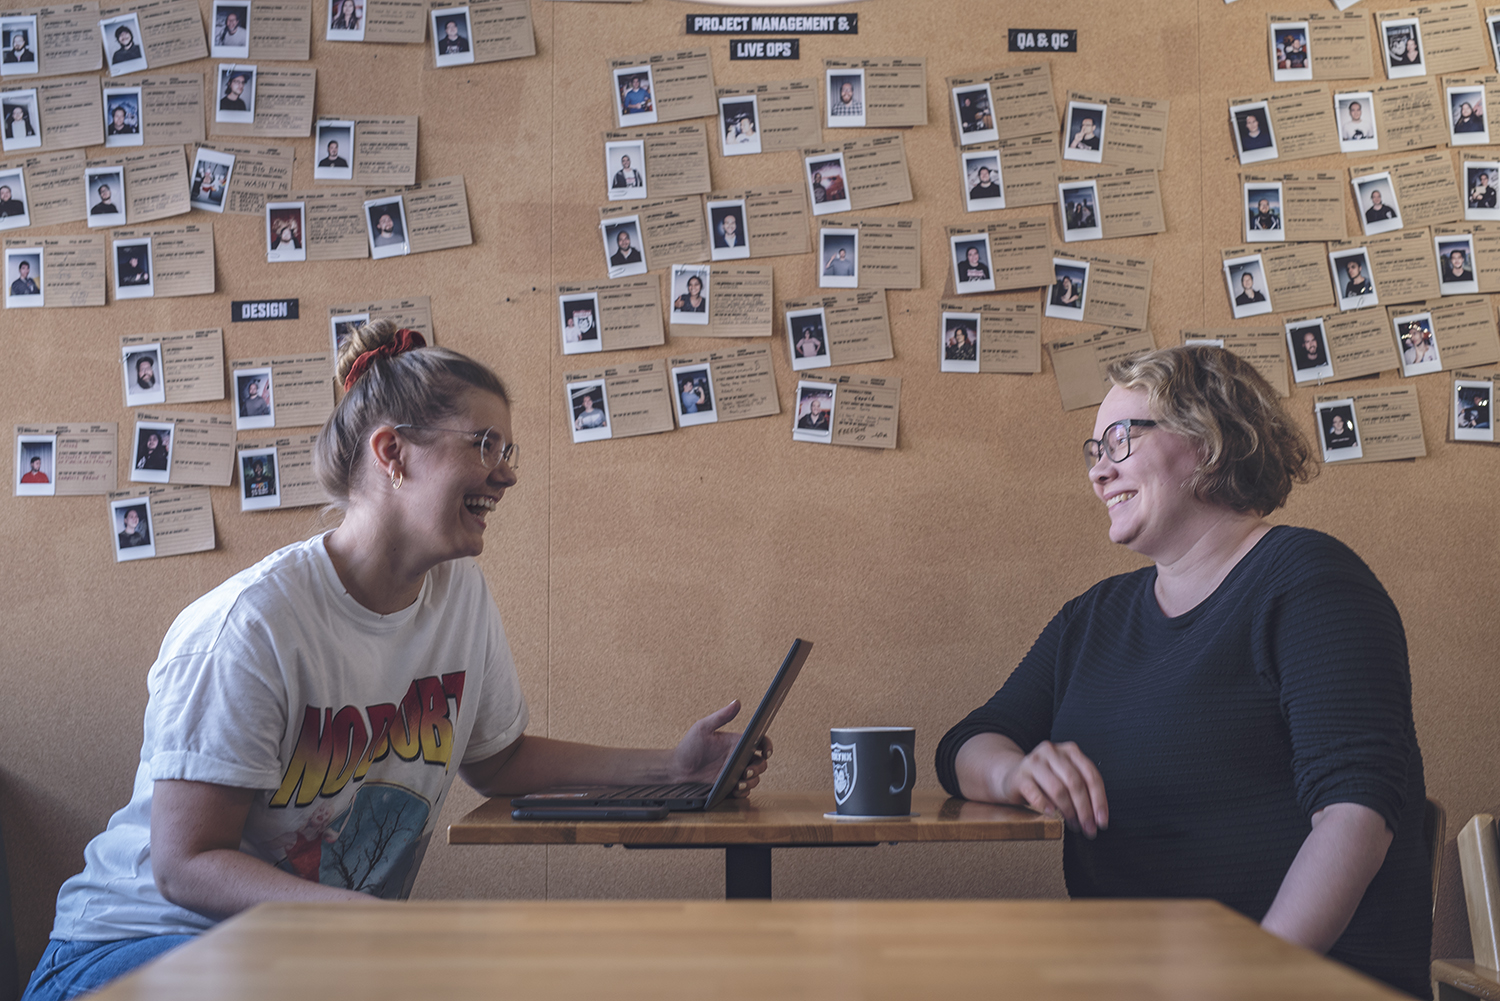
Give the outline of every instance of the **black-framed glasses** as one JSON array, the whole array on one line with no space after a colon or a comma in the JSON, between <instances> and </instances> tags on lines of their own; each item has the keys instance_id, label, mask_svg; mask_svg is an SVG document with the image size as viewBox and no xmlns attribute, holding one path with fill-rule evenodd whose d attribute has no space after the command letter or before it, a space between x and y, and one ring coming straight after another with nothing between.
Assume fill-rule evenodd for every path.
<instances>
[{"instance_id":1,"label":"black-framed glasses","mask_svg":"<svg viewBox=\"0 0 1500 1001\"><path fill-rule=\"evenodd\" d=\"M461 434L469 437L479 448L480 463L487 469L493 469L503 460L512 471L517 471L519 464L519 444L512 442L506 442L505 437L492 426L484 431L471 431L459 429L409 424L397 424L394 429L433 430Z\"/></svg>"},{"instance_id":2,"label":"black-framed glasses","mask_svg":"<svg viewBox=\"0 0 1500 1001\"><path fill-rule=\"evenodd\" d=\"M1106 456L1113 462L1121 462L1131 454L1132 428L1148 428L1157 426L1157 421L1142 419L1122 419L1107 426L1099 439L1088 439L1084 444L1084 452L1087 469L1092 470L1102 456Z\"/></svg>"}]
</instances>

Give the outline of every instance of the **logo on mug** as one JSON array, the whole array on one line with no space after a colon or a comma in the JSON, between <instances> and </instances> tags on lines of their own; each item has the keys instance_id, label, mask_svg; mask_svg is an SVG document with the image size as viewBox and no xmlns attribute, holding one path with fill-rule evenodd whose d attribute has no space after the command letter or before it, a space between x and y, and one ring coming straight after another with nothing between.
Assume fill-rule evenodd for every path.
<instances>
[{"instance_id":1,"label":"logo on mug","mask_svg":"<svg viewBox=\"0 0 1500 1001\"><path fill-rule=\"evenodd\" d=\"M836 803L841 806L854 790L857 778L857 763L854 744L844 744L832 743L831 747Z\"/></svg>"}]
</instances>

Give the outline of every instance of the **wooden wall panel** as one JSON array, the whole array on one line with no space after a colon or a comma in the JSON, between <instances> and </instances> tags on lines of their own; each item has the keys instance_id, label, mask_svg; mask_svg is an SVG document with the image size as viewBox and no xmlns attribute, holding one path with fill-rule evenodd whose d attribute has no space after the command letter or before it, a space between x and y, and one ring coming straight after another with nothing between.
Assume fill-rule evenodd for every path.
<instances>
[{"instance_id":1,"label":"wooden wall panel","mask_svg":"<svg viewBox=\"0 0 1500 1001\"><path fill-rule=\"evenodd\" d=\"M227 357L320 349L328 338L320 314L335 301L428 293L439 342L483 357L509 380L526 464L493 524L482 564L505 617L538 734L606 742L668 744L697 716L733 698L755 699L794 634L818 646L776 729L775 788L826 786L828 726L900 722L918 727L923 784L935 785L930 754L943 729L997 687L1058 606L1102 577L1142 563L1111 544L1077 456L1094 415L1062 411L1049 365L1037 376L939 374L934 342L948 250L943 227L964 221L943 77L1049 59L1060 109L1069 89L1171 100L1170 143L1161 185L1168 233L1093 245L1100 253L1151 257L1155 266L1150 325L1158 345L1174 344L1182 327L1231 324L1217 248L1238 242L1238 180L1224 101L1233 93L1274 90L1265 58L1265 1L1161 0L1135 18L1080 0L986 4L881 0L827 9L861 13L860 36L802 39L801 62L729 62L727 41L685 37L684 14L717 9L660 0L625 5L534 2L537 58L434 72L423 48L312 43L321 111L421 116L421 176L466 176L474 247L380 262L265 265L254 218L215 218L218 292L214 296L0 315L0 406L5 422L131 419L122 407L113 349L119 334L225 325ZM922 217L923 288L888 294L896 358L857 369L904 379L899 449L889 452L793 444L788 415L604 443L571 445L564 410L552 284L603 275L595 218L604 199L601 132L611 126L606 58L706 46L720 85L820 76L825 56L927 56L930 126L904 132L916 200L867 214ZM138 748L145 673L168 623L188 602L237 570L315 529L310 511L241 515L232 490L215 492L215 552L115 566L100 498L0 499L6 551L0 597L6 635L0 673L18 724L0 734L0 818L10 850L24 966L41 953L58 884L79 867L82 846L126 800ZM1494 452L1443 443L1448 378L1419 378L1427 459L1326 470L1273 519L1334 532L1370 562L1401 608L1410 641L1415 705L1430 787L1455 823L1499 801L1495 619L1483 597L1496 546ZM722 892L722 865L713 853L447 847L437 838L416 888L420 896L711 896ZM1056 895L1064 891L1055 844L779 851L777 891L790 896ZM798 182L799 160L792 152L712 161L716 188ZM1081 28L1079 54L1036 57L1005 52L1006 26ZM230 299L297 295L302 321L229 325ZM773 259L777 301L812 293L816 280L812 256ZM1438 935L1442 954L1463 955L1468 940L1450 895ZM599 363L656 358L720 343L674 337L665 347L597 357ZM779 338L772 342L783 409L790 407L795 380ZM298 140L297 186L311 183L311 140ZM1312 391L1302 389L1289 401L1311 431ZM1044 341L1078 332L1077 324L1045 320ZM473 806L474 794L456 790L444 819ZM1343 170L1342 156L1294 167Z\"/></svg>"}]
</instances>

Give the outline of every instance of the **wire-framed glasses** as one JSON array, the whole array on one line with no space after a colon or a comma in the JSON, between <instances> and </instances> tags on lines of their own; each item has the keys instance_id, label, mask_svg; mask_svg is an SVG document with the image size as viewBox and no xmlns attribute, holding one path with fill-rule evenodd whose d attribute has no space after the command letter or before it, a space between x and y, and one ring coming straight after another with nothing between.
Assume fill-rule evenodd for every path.
<instances>
[{"instance_id":1,"label":"wire-framed glasses","mask_svg":"<svg viewBox=\"0 0 1500 1001\"><path fill-rule=\"evenodd\" d=\"M1157 421L1142 419L1122 419L1107 426L1099 439L1088 439L1084 444L1086 468L1092 470L1102 456L1106 456L1113 462L1121 462L1131 454L1132 428L1148 428L1157 426Z\"/></svg>"},{"instance_id":2,"label":"wire-framed glasses","mask_svg":"<svg viewBox=\"0 0 1500 1001\"><path fill-rule=\"evenodd\" d=\"M503 460L512 471L517 471L519 464L519 444L512 442L506 442L504 436L493 427L480 431L471 431L459 429L409 424L397 424L395 429L433 430L466 435L478 446L480 462L486 469L493 469Z\"/></svg>"}]
</instances>

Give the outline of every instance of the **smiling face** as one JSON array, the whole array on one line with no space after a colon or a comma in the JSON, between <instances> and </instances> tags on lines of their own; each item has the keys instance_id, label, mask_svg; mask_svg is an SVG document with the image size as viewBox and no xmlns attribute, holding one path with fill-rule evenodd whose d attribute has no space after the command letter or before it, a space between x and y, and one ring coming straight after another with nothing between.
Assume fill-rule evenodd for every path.
<instances>
[{"instance_id":1,"label":"smiling face","mask_svg":"<svg viewBox=\"0 0 1500 1001\"><path fill-rule=\"evenodd\" d=\"M969 247L966 253L968 263L971 267L976 266L979 262L979 253L976 247Z\"/></svg>"},{"instance_id":2,"label":"smiling face","mask_svg":"<svg viewBox=\"0 0 1500 1001\"><path fill-rule=\"evenodd\" d=\"M809 407L811 415L816 416L822 412L822 404L821 397L815 396L810 399Z\"/></svg>"},{"instance_id":3,"label":"smiling face","mask_svg":"<svg viewBox=\"0 0 1500 1001\"><path fill-rule=\"evenodd\" d=\"M1361 120L1362 114L1362 105L1358 102L1352 102L1349 106L1348 111L1349 117L1352 122L1357 122Z\"/></svg>"},{"instance_id":4,"label":"smiling face","mask_svg":"<svg viewBox=\"0 0 1500 1001\"><path fill-rule=\"evenodd\" d=\"M1383 200L1379 190L1373 190L1370 195L1372 208L1377 210L1381 208Z\"/></svg>"},{"instance_id":5,"label":"smiling face","mask_svg":"<svg viewBox=\"0 0 1500 1001\"><path fill-rule=\"evenodd\" d=\"M1199 465L1199 447L1188 439L1159 427L1132 429L1130 456L1117 463L1103 455L1088 474L1096 495L1106 504L1110 522L1109 539L1154 559L1174 552L1181 527L1196 517L1206 505L1185 486ZM1124 419L1152 419L1147 394L1144 389L1128 390L1115 386L1110 390L1098 411L1092 437L1099 438L1112 423Z\"/></svg>"},{"instance_id":6,"label":"smiling face","mask_svg":"<svg viewBox=\"0 0 1500 1001\"><path fill-rule=\"evenodd\" d=\"M1317 357L1320 350L1320 346L1318 338L1315 332L1310 330L1304 332L1302 336L1302 342L1305 354L1308 358L1312 359Z\"/></svg>"},{"instance_id":7,"label":"smiling face","mask_svg":"<svg viewBox=\"0 0 1500 1001\"><path fill-rule=\"evenodd\" d=\"M696 299L701 296L702 286L701 280L696 276L692 276L687 280L686 287L689 294L692 298Z\"/></svg>"},{"instance_id":8,"label":"smiling face","mask_svg":"<svg viewBox=\"0 0 1500 1001\"><path fill-rule=\"evenodd\" d=\"M458 27L455 21L449 21L445 26L446 37L450 40L455 40L458 36Z\"/></svg>"},{"instance_id":9,"label":"smiling face","mask_svg":"<svg viewBox=\"0 0 1500 1001\"><path fill-rule=\"evenodd\" d=\"M236 73L228 82L228 91L231 96L236 98L240 97L243 92L246 85L246 77Z\"/></svg>"},{"instance_id":10,"label":"smiling face","mask_svg":"<svg viewBox=\"0 0 1500 1001\"><path fill-rule=\"evenodd\" d=\"M1245 116L1245 127L1248 134L1253 135L1258 134L1260 126L1257 118L1254 114Z\"/></svg>"},{"instance_id":11,"label":"smiling face","mask_svg":"<svg viewBox=\"0 0 1500 1001\"><path fill-rule=\"evenodd\" d=\"M123 108L115 108L112 113L113 124L117 128L123 128L126 116Z\"/></svg>"},{"instance_id":12,"label":"smiling face","mask_svg":"<svg viewBox=\"0 0 1500 1001\"><path fill-rule=\"evenodd\" d=\"M101 203L107 203L111 201L112 196L111 189L106 185L101 185L97 191L99 199Z\"/></svg>"},{"instance_id":13,"label":"smiling face","mask_svg":"<svg viewBox=\"0 0 1500 1001\"><path fill-rule=\"evenodd\" d=\"M1270 207L1269 199L1260 199L1258 203L1258 212L1262 214L1268 214Z\"/></svg>"},{"instance_id":14,"label":"smiling face","mask_svg":"<svg viewBox=\"0 0 1500 1001\"><path fill-rule=\"evenodd\" d=\"M1466 119L1472 117L1473 111L1472 106L1467 102L1462 102L1459 110L1461 118Z\"/></svg>"},{"instance_id":15,"label":"smiling face","mask_svg":"<svg viewBox=\"0 0 1500 1001\"><path fill-rule=\"evenodd\" d=\"M238 31L239 23L238 16L234 13L230 13L226 15L225 24L226 30L229 34L233 34Z\"/></svg>"},{"instance_id":16,"label":"smiling face","mask_svg":"<svg viewBox=\"0 0 1500 1001\"><path fill-rule=\"evenodd\" d=\"M631 162L629 156L627 155L621 157L621 168L625 171L629 171Z\"/></svg>"},{"instance_id":17,"label":"smiling face","mask_svg":"<svg viewBox=\"0 0 1500 1001\"><path fill-rule=\"evenodd\" d=\"M121 49L129 48L133 43L133 35L130 29L122 26L116 32L117 43Z\"/></svg>"},{"instance_id":18,"label":"smiling face","mask_svg":"<svg viewBox=\"0 0 1500 1001\"><path fill-rule=\"evenodd\" d=\"M619 251L623 254L627 254L631 249L631 240L629 232L625 230L621 230L617 236L617 246Z\"/></svg>"},{"instance_id":19,"label":"smiling face","mask_svg":"<svg viewBox=\"0 0 1500 1001\"><path fill-rule=\"evenodd\" d=\"M991 172L988 167L981 167L978 172L978 177L979 183L987 185L990 181Z\"/></svg>"},{"instance_id":20,"label":"smiling face","mask_svg":"<svg viewBox=\"0 0 1500 1001\"><path fill-rule=\"evenodd\" d=\"M133 508L127 510L123 518L123 522L124 530L128 533L134 534L138 528L140 520L138 513Z\"/></svg>"},{"instance_id":21,"label":"smiling face","mask_svg":"<svg viewBox=\"0 0 1500 1001\"><path fill-rule=\"evenodd\" d=\"M1242 274L1241 279L1242 288L1245 292L1249 292L1253 289L1254 281L1254 275L1247 271Z\"/></svg>"},{"instance_id":22,"label":"smiling face","mask_svg":"<svg viewBox=\"0 0 1500 1001\"><path fill-rule=\"evenodd\" d=\"M1345 421L1341 415L1335 414L1332 418L1331 423L1332 431L1336 434L1341 434L1345 428Z\"/></svg>"},{"instance_id":23,"label":"smiling face","mask_svg":"<svg viewBox=\"0 0 1500 1001\"><path fill-rule=\"evenodd\" d=\"M339 145L336 141L330 141L327 146L327 155L330 160L338 157Z\"/></svg>"},{"instance_id":24,"label":"smiling face","mask_svg":"<svg viewBox=\"0 0 1500 1001\"><path fill-rule=\"evenodd\" d=\"M14 52L19 53L25 49L27 41L24 33L20 32L15 32L12 36L12 45Z\"/></svg>"},{"instance_id":25,"label":"smiling face","mask_svg":"<svg viewBox=\"0 0 1500 1001\"><path fill-rule=\"evenodd\" d=\"M383 234L389 234L393 232L394 226L394 222L390 214L383 212L377 221L377 230Z\"/></svg>"},{"instance_id":26,"label":"smiling face","mask_svg":"<svg viewBox=\"0 0 1500 1001\"><path fill-rule=\"evenodd\" d=\"M148 435L146 442L147 449L153 451L160 447L161 442L157 434L152 433Z\"/></svg>"},{"instance_id":27,"label":"smiling face","mask_svg":"<svg viewBox=\"0 0 1500 1001\"><path fill-rule=\"evenodd\" d=\"M516 475L503 460L490 470L481 463L479 442L463 434L429 433L420 439L403 439L402 459L405 485L399 493L391 492L380 476L365 479L370 491L385 487L382 499L397 506L405 534L426 560L437 562L478 555L483 551L486 520L508 488L516 484ZM498 396L469 387L462 392L456 412L439 422L444 427L482 432L491 427L508 442L513 440L509 407Z\"/></svg>"},{"instance_id":28,"label":"smiling face","mask_svg":"<svg viewBox=\"0 0 1500 1001\"><path fill-rule=\"evenodd\" d=\"M853 88L851 83L846 82L841 85L840 92L840 101L845 104L852 103L853 93Z\"/></svg>"},{"instance_id":29,"label":"smiling face","mask_svg":"<svg viewBox=\"0 0 1500 1001\"><path fill-rule=\"evenodd\" d=\"M1418 48L1414 38L1409 38L1406 43L1405 51L1406 57L1410 60L1414 60L1418 54Z\"/></svg>"},{"instance_id":30,"label":"smiling face","mask_svg":"<svg viewBox=\"0 0 1500 1001\"><path fill-rule=\"evenodd\" d=\"M726 237L732 237L737 231L737 217L733 214L726 214L723 220L723 229Z\"/></svg>"}]
</instances>

